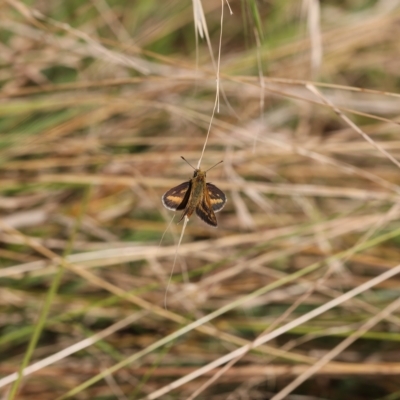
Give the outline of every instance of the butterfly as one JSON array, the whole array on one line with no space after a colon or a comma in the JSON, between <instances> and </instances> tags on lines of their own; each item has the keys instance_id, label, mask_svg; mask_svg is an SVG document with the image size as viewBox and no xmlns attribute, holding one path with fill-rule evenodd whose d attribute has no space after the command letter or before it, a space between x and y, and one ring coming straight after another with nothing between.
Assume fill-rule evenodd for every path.
<instances>
[{"instance_id":1,"label":"butterfly","mask_svg":"<svg viewBox=\"0 0 400 400\"><path fill-rule=\"evenodd\" d=\"M195 168L183 157L180 157L186 162L195 170L193 176L190 180L168 190L162 197L163 204L166 208L174 211L183 210L179 223L185 216L189 218L195 211L197 216L206 223L217 228L217 221L215 213L220 211L225 205L227 200L224 192L214 185L210 183L206 183L206 174L209 170L222 162L217 163L207 171Z\"/></svg>"}]
</instances>

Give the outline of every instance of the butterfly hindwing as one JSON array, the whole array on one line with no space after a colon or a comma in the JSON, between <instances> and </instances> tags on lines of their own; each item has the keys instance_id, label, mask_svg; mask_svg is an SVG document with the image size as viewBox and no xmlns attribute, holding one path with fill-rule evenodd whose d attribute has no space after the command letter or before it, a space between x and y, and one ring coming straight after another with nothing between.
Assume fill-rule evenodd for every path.
<instances>
[{"instance_id":1,"label":"butterfly hindwing","mask_svg":"<svg viewBox=\"0 0 400 400\"><path fill-rule=\"evenodd\" d=\"M181 184L168 190L162 197L162 201L164 206L168 209L175 211L177 210L181 210L185 209L189 199L191 190L191 181L181 183Z\"/></svg>"},{"instance_id":2,"label":"butterfly hindwing","mask_svg":"<svg viewBox=\"0 0 400 400\"><path fill-rule=\"evenodd\" d=\"M206 223L214 227L217 227L217 220L211 205L210 202L210 198L206 195L205 195L197 206L196 209L196 213L198 217Z\"/></svg>"},{"instance_id":3,"label":"butterfly hindwing","mask_svg":"<svg viewBox=\"0 0 400 400\"><path fill-rule=\"evenodd\" d=\"M210 200L211 206L214 212L219 212L225 205L227 200L225 195L224 192L214 185L210 183L207 183L208 194Z\"/></svg>"}]
</instances>

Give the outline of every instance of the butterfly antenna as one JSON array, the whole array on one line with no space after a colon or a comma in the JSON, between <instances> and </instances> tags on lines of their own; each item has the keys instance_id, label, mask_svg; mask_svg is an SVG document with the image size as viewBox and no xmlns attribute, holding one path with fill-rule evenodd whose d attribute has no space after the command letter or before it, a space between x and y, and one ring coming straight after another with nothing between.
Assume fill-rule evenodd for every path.
<instances>
[{"instance_id":1,"label":"butterfly antenna","mask_svg":"<svg viewBox=\"0 0 400 400\"><path fill-rule=\"evenodd\" d=\"M217 163L213 166L211 167L207 170L204 172L207 172L212 169L216 166L222 163L223 161L222 159L221 161Z\"/></svg>"},{"instance_id":2,"label":"butterfly antenna","mask_svg":"<svg viewBox=\"0 0 400 400\"><path fill-rule=\"evenodd\" d=\"M188 162L182 155L181 157L182 159L195 170L196 170L195 166L194 168L193 165Z\"/></svg>"}]
</instances>

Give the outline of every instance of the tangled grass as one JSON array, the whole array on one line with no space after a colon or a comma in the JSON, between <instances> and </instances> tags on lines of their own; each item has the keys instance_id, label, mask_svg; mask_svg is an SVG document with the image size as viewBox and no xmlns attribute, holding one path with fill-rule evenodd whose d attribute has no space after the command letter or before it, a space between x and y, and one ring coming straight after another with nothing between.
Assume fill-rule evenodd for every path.
<instances>
[{"instance_id":1,"label":"tangled grass","mask_svg":"<svg viewBox=\"0 0 400 400\"><path fill-rule=\"evenodd\" d=\"M177 1L31 1L7 0L0 4L0 188L0 394L2 399L182 399L399 400L400 342L399 294L400 224L399 58L400 8L397 1L304 2L239 0L223 2L223 29L221 34L221 3L210 0ZM168 307L162 306L182 226L171 222L172 213L164 209L159 197L169 188L189 178L193 171L180 159L181 155L196 165L209 132L202 162L204 169L224 159L223 165L210 171L207 178L227 193L228 204L218 216L218 229L210 228L192 216L178 251L177 264L167 293ZM217 98L219 106L212 117Z\"/></svg>"}]
</instances>

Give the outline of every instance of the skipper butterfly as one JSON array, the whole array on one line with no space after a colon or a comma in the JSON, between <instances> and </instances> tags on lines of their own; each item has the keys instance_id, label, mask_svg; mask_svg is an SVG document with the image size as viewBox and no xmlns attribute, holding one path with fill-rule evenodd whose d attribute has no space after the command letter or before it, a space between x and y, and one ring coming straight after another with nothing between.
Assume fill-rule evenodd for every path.
<instances>
[{"instance_id":1,"label":"skipper butterfly","mask_svg":"<svg viewBox=\"0 0 400 400\"><path fill-rule=\"evenodd\" d=\"M206 223L217 228L217 221L215 213L220 211L225 205L227 200L224 192L214 185L210 183L206 183L206 174L209 170L222 162L222 160L206 171L194 168L184 157L180 157L186 162L195 170L193 176L190 180L168 190L162 197L163 204L166 208L174 211L183 210L179 223L185 216L189 218L195 211L197 216Z\"/></svg>"}]
</instances>

